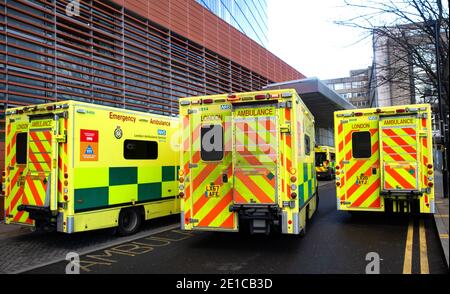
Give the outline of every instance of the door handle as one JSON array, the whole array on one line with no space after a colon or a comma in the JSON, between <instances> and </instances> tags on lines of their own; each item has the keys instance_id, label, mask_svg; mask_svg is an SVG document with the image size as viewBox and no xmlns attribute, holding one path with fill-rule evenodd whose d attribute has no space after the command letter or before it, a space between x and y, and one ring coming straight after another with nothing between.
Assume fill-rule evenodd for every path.
<instances>
[{"instance_id":1,"label":"door handle","mask_svg":"<svg viewBox=\"0 0 450 294\"><path fill-rule=\"evenodd\" d=\"M223 175L222 173L222 179L223 183L228 183L228 175L224 173Z\"/></svg>"},{"instance_id":2,"label":"door handle","mask_svg":"<svg viewBox=\"0 0 450 294\"><path fill-rule=\"evenodd\" d=\"M372 168L372 175L376 175L377 173L377 168Z\"/></svg>"}]
</instances>

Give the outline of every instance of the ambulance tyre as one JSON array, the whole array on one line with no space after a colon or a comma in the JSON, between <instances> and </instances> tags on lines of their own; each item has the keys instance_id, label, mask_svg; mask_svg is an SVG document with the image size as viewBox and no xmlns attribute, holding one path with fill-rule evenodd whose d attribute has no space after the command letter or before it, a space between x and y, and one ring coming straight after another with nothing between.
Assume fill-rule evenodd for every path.
<instances>
[{"instance_id":1,"label":"ambulance tyre","mask_svg":"<svg viewBox=\"0 0 450 294\"><path fill-rule=\"evenodd\" d=\"M126 236L131 235L137 232L139 229L142 219L140 212L137 208L125 208L121 210L119 215L117 233L121 236Z\"/></svg>"},{"instance_id":2,"label":"ambulance tyre","mask_svg":"<svg viewBox=\"0 0 450 294\"><path fill-rule=\"evenodd\" d=\"M302 229L299 233L299 237L301 238L305 237L306 233L306 229L308 221L308 215L306 215L306 217L304 225ZM308 209L307 207L306 209Z\"/></svg>"}]
</instances>

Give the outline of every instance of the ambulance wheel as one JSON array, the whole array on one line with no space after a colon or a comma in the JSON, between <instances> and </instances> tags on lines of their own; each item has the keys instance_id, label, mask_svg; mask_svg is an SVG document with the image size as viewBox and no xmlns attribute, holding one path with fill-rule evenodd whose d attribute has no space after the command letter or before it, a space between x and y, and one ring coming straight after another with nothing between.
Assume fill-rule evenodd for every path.
<instances>
[{"instance_id":1,"label":"ambulance wheel","mask_svg":"<svg viewBox=\"0 0 450 294\"><path fill-rule=\"evenodd\" d=\"M319 207L319 195L317 191L316 198L316 207L315 212L317 212Z\"/></svg>"},{"instance_id":2,"label":"ambulance wheel","mask_svg":"<svg viewBox=\"0 0 450 294\"><path fill-rule=\"evenodd\" d=\"M137 232L140 226L142 220L138 210L133 208L127 208L121 210L119 215L118 226L117 231L120 236L126 236L131 235Z\"/></svg>"}]
</instances>

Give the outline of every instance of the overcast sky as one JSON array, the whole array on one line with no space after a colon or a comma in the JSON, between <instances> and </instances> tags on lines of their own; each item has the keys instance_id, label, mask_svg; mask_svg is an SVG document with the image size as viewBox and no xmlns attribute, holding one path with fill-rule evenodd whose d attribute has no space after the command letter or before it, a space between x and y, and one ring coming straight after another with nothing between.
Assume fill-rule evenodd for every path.
<instances>
[{"instance_id":1,"label":"overcast sky","mask_svg":"<svg viewBox=\"0 0 450 294\"><path fill-rule=\"evenodd\" d=\"M372 46L370 38L355 44L362 36L362 32L346 27L339 26L333 23L334 20L341 20L353 14L348 8L343 8L342 0L321 0L317 1L305 0L268 0L268 22L269 30L268 34L269 42L268 49L289 64L308 77L318 77L322 79L335 78L348 76L350 70L369 67L372 60Z\"/></svg>"}]
</instances>

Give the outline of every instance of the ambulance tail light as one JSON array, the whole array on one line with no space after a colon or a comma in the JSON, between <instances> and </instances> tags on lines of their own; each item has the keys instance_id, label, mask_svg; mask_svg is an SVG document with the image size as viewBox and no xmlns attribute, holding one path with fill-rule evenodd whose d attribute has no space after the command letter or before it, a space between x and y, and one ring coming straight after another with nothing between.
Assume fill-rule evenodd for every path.
<instances>
[{"instance_id":1,"label":"ambulance tail light","mask_svg":"<svg viewBox=\"0 0 450 294\"><path fill-rule=\"evenodd\" d=\"M66 195L64 195L63 199L64 197L64 201L68 201L68 196Z\"/></svg>"},{"instance_id":2,"label":"ambulance tail light","mask_svg":"<svg viewBox=\"0 0 450 294\"><path fill-rule=\"evenodd\" d=\"M205 104L209 104L213 103L213 99L203 99L202 103Z\"/></svg>"},{"instance_id":3,"label":"ambulance tail light","mask_svg":"<svg viewBox=\"0 0 450 294\"><path fill-rule=\"evenodd\" d=\"M336 186L338 187L342 184L340 182L336 182Z\"/></svg>"},{"instance_id":4,"label":"ambulance tail light","mask_svg":"<svg viewBox=\"0 0 450 294\"><path fill-rule=\"evenodd\" d=\"M406 109L396 109L396 113L405 113L406 111Z\"/></svg>"},{"instance_id":5,"label":"ambulance tail light","mask_svg":"<svg viewBox=\"0 0 450 294\"><path fill-rule=\"evenodd\" d=\"M291 196L292 199L296 199L297 197L297 193L296 192L292 192L290 196Z\"/></svg>"},{"instance_id":6,"label":"ambulance tail light","mask_svg":"<svg viewBox=\"0 0 450 294\"><path fill-rule=\"evenodd\" d=\"M185 194L184 192L180 192L179 195L179 197L184 198Z\"/></svg>"},{"instance_id":7,"label":"ambulance tail light","mask_svg":"<svg viewBox=\"0 0 450 294\"><path fill-rule=\"evenodd\" d=\"M379 108L377 108L375 112L376 113L382 113L382 110Z\"/></svg>"},{"instance_id":8,"label":"ambulance tail light","mask_svg":"<svg viewBox=\"0 0 450 294\"><path fill-rule=\"evenodd\" d=\"M262 95L257 95L254 97L256 101L257 100L263 100L267 98L268 98L268 96L264 94L260 94Z\"/></svg>"},{"instance_id":9,"label":"ambulance tail light","mask_svg":"<svg viewBox=\"0 0 450 294\"><path fill-rule=\"evenodd\" d=\"M360 117L358 116L363 116L363 113L361 112L357 112L353 115Z\"/></svg>"},{"instance_id":10,"label":"ambulance tail light","mask_svg":"<svg viewBox=\"0 0 450 294\"><path fill-rule=\"evenodd\" d=\"M428 169L432 169L433 167L433 165L432 164L428 164L427 167Z\"/></svg>"},{"instance_id":11,"label":"ambulance tail light","mask_svg":"<svg viewBox=\"0 0 450 294\"><path fill-rule=\"evenodd\" d=\"M55 109L55 106L53 105L49 105L51 106L47 106L46 109L46 110L51 111Z\"/></svg>"},{"instance_id":12,"label":"ambulance tail light","mask_svg":"<svg viewBox=\"0 0 450 294\"><path fill-rule=\"evenodd\" d=\"M337 164L335 167L336 170L339 170L340 168L339 164L338 166Z\"/></svg>"},{"instance_id":13,"label":"ambulance tail light","mask_svg":"<svg viewBox=\"0 0 450 294\"><path fill-rule=\"evenodd\" d=\"M428 184L428 187L432 188L434 184L432 183L434 182L428 182L427 186Z\"/></svg>"}]
</instances>

